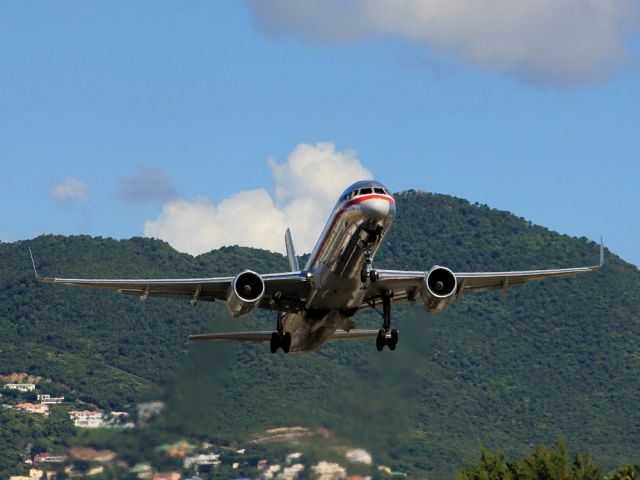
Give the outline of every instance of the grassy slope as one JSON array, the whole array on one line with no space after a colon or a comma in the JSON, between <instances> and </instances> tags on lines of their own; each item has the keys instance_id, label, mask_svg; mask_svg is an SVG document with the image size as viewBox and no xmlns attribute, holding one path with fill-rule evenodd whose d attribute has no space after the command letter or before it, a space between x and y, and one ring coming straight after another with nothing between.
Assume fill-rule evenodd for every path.
<instances>
[{"instance_id":1,"label":"grassy slope","mask_svg":"<svg viewBox=\"0 0 640 480\"><path fill-rule=\"evenodd\" d=\"M104 405L128 407L146 391L164 390L171 408L156 427L166 432L229 440L274 425L326 426L348 442L368 447L380 461L441 476L476 456L480 444L503 447L514 453L525 453L531 444L552 441L559 433L594 453L597 461L610 465L638 460L635 445L640 444L640 417L635 400L640 387L639 326L640 272L609 253L604 272L529 285L503 294L482 294L464 297L440 316L427 316L420 307L396 308L395 316L402 332L399 351L378 353L370 342L329 345L314 354L298 357L269 354L265 346L186 346L185 334L219 329L269 327L271 316L261 313L242 320L229 319L223 304L201 304L195 310L180 302L150 300L144 305L116 294L34 285L25 243L0 244L0 371L26 371L51 377L75 388L87 398ZM562 236L508 214L446 196L410 193L398 197L398 217L375 262L383 268L427 268L436 263L461 271L543 268L593 264L598 258L594 242ZM189 276L230 274L248 266L260 272L287 269L282 256L251 249L227 248L194 258L176 252L162 242L144 239L121 241L83 237L47 237L31 241L41 269L47 274L101 276ZM378 319L369 314L361 319L365 326L377 326Z\"/></svg>"}]
</instances>

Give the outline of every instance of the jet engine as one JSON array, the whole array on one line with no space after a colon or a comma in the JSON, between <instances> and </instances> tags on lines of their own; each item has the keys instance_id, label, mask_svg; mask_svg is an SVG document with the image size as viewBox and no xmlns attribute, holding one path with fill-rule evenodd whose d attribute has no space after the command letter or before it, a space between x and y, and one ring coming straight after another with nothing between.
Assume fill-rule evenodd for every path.
<instances>
[{"instance_id":1,"label":"jet engine","mask_svg":"<svg viewBox=\"0 0 640 480\"><path fill-rule=\"evenodd\" d=\"M431 313L437 313L441 311L453 300L453 296L457 288L457 280L455 274L448 268L438 266L434 266L427 274L421 289L420 296L426 310Z\"/></svg>"},{"instance_id":2,"label":"jet engine","mask_svg":"<svg viewBox=\"0 0 640 480\"><path fill-rule=\"evenodd\" d=\"M260 275L250 270L245 270L234 278L230 286L227 296L227 307L232 316L238 317L250 313L258 307L260 301L264 294L265 290L264 282Z\"/></svg>"}]
</instances>

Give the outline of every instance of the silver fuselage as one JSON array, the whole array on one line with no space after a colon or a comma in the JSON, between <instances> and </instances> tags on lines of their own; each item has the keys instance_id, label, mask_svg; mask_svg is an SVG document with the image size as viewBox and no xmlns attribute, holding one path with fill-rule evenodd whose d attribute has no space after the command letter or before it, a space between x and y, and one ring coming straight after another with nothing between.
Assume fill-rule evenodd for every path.
<instances>
[{"instance_id":1,"label":"silver fuselage","mask_svg":"<svg viewBox=\"0 0 640 480\"><path fill-rule=\"evenodd\" d=\"M296 314L290 313L285 316L284 327L292 335L291 353L302 353L316 349L330 338L339 326L348 331L352 325L351 317L362 303L369 279L363 283L361 276L365 262L366 252L373 257L389 227L395 213L395 201L389 193L372 193L350 197L349 193L364 188L380 190L381 184L372 181L355 183L343 194L333 210L304 270L311 275L312 291L303 311Z\"/></svg>"}]
</instances>

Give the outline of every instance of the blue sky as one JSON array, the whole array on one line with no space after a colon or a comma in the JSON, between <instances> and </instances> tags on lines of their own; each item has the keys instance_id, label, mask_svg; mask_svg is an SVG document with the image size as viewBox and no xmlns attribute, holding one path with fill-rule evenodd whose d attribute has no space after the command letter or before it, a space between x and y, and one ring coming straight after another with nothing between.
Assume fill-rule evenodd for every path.
<instances>
[{"instance_id":1,"label":"blue sky","mask_svg":"<svg viewBox=\"0 0 640 480\"><path fill-rule=\"evenodd\" d=\"M4 3L0 12L0 165L0 239L7 241L30 238L41 233L86 234L123 238L153 232L153 226L183 205L190 212L223 216L229 204L273 201L271 213L309 212L309 220L328 216L324 191L315 205L289 209L303 194L279 191L304 180L294 166L311 157L348 166L351 177L367 171L395 191L413 188L454 195L506 210L563 233L597 240L603 234L609 249L640 266L638 246L640 183L640 78L636 62L640 44L636 20L619 27L624 52L605 35L601 54L561 47L565 39L552 37L562 29L547 12L541 18L550 23L545 39L515 38L527 53L525 60L486 49L478 55L476 45L504 44L504 38L468 37L468 31L488 31L453 25L438 38L421 33L422 24L383 23L359 12L328 11L311 0L303 10L286 1L185 1ZM309 191L319 181L336 183L329 192L343 190L347 176L309 179ZM340 14L350 20L348 32L338 30ZM560 0L562 8L581 8L572 0ZM624 2L630 9L626 19L636 14L637 2ZM192 224L180 216L180 222L162 224L167 227ZM546 51L526 50L533 41ZM219 234L210 248L226 243ZM286 169L278 178L274 164ZM596 5L614 0L589 0ZM239 243L231 233L227 243ZM427 17L428 26L439 20Z\"/></svg>"}]
</instances>

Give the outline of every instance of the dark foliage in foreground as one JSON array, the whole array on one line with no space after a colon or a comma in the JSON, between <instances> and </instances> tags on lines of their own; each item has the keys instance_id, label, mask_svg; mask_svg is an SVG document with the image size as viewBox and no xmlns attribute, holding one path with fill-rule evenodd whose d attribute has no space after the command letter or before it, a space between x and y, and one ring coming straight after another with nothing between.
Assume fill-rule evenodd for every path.
<instances>
[{"instance_id":1,"label":"dark foliage in foreground","mask_svg":"<svg viewBox=\"0 0 640 480\"><path fill-rule=\"evenodd\" d=\"M625 464L604 475L602 467L596 464L589 453L585 451L578 451L571 457L568 451L566 443L563 439L558 439L555 445L551 447L540 445L526 457L509 461L503 452L493 452L483 449L476 464L465 468L456 475L456 480L621 480L636 480L638 476L638 468L632 465Z\"/></svg>"}]
</instances>

